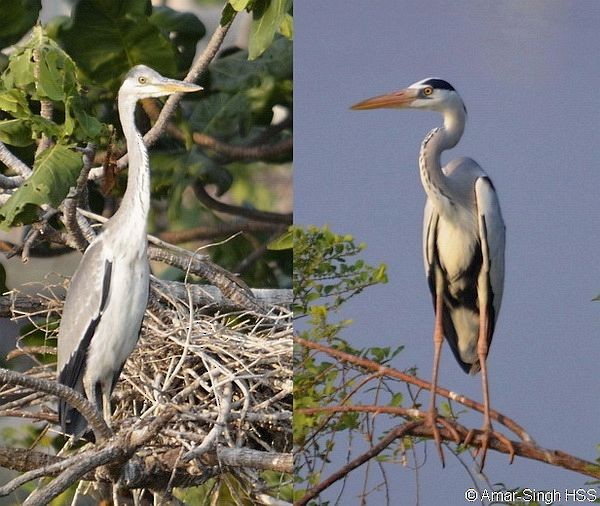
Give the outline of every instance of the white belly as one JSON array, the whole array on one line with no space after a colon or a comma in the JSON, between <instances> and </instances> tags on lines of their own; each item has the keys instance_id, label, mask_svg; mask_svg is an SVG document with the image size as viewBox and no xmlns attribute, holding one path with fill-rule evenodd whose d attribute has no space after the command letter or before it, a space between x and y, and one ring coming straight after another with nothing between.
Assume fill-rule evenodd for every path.
<instances>
[{"instance_id":1,"label":"white belly","mask_svg":"<svg viewBox=\"0 0 600 506\"><path fill-rule=\"evenodd\" d=\"M437 242L438 254L440 262L448 277L451 282L457 280L458 276L468 268L475 249L478 245L478 228L474 217L468 215L462 216L458 224L447 221L443 216L439 216Z\"/></svg>"},{"instance_id":2,"label":"white belly","mask_svg":"<svg viewBox=\"0 0 600 506\"><path fill-rule=\"evenodd\" d=\"M93 385L99 381L112 381L112 377L120 368L135 347L148 298L149 284L149 269L144 250L144 261L137 261L129 255L113 259L110 287L108 301L90 345L87 357L87 365L84 380L84 385Z\"/></svg>"}]
</instances>

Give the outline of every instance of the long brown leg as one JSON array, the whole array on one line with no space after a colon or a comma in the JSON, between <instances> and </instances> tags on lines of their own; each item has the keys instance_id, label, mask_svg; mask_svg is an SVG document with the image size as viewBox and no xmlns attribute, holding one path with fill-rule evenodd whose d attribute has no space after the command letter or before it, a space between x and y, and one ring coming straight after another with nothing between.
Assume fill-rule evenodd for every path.
<instances>
[{"instance_id":1,"label":"long brown leg","mask_svg":"<svg viewBox=\"0 0 600 506\"><path fill-rule=\"evenodd\" d=\"M489 436L492 431L490 413L489 393L487 369L487 365L486 361L488 352L488 313L483 307L480 311L480 325L477 349L478 356L481 369L482 386L484 409L484 419L482 428L481 461L480 470L484 467L486 455L489 443Z\"/></svg>"},{"instance_id":2,"label":"long brown leg","mask_svg":"<svg viewBox=\"0 0 600 506\"><path fill-rule=\"evenodd\" d=\"M438 290L436 295L435 318L435 323L433 339L434 341L434 348L433 367L431 389L429 414L428 418L432 428L434 438L443 467L445 464L443 452L441 445L441 437L437 425L436 392L439 365L443 340L442 316L443 306L443 300L442 291Z\"/></svg>"}]
</instances>

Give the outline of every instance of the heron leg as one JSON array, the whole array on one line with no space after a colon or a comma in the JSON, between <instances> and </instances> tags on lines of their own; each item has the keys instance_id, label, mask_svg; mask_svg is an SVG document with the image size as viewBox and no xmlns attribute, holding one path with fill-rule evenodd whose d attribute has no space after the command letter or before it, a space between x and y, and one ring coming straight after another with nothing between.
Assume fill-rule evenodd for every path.
<instances>
[{"instance_id":1,"label":"heron leg","mask_svg":"<svg viewBox=\"0 0 600 506\"><path fill-rule=\"evenodd\" d=\"M442 316L443 304L443 298L442 291L438 290L436 296L435 317L434 336L433 334L434 346L434 350L433 365L430 400L430 406L428 414L428 422L431 426L435 443L439 454L443 468L445 463L441 442L441 438L437 424L436 394L439 365L443 340Z\"/></svg>"},{"instance_id":2,"label":"heron leg","mask_svg":"<svg viewBox=\"0 0 600 506\"><path fill-rule=\"evenodd\" d=\"M111 415L110 394L111 390L110 386L103 383L102 384L102 396L103 416L106 423L109 428L111 428Z\"/></svg>"},{"instance_id":3,"label":"heron leg","mask_svg":"<svg viewBox=\"0 0 600 506\"><path fill-rule=\"evenodd\" d=\"M488 353L488 318L487 311L481 309L480 314L480 324L477 348L477 352L481 370L482 386L484 410L484 419L482 428L481 457L481 462L480 469L483 469L489 443L489 437L492 430L490 414L488 378L487 371L487 365L486 361Z\"/></svg>"}]
</instances>

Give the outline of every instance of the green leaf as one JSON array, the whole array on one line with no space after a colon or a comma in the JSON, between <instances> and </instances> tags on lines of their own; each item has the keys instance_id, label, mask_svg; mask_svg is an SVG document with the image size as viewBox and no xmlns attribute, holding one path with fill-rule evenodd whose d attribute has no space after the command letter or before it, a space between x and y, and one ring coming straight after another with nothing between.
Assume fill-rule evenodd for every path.
<instances>
[{"instance_id":1,"label":"green leaf","mask_svg":"<svg viewBox=\"0 0 600 506\"><path fill-rule=\"evenodd\" d=\"M13 117L22 119L27 118L31 115L28 104L27 97L23 91L16 89L5 90L0 92L0 110L11 114Z\"/></svg>"},{"instance_id":2,"label":"green leaf","mask_svg":"<svg viewBox=\"0 0 600 506\"><path fill-rule=\"evenodd\" d=\"M245 92L239 92L232 95L225 93L213 93L199 102L196 106L189 120L193 130L209 135L218 135L219 139L223 141L229 140L234 137L247 130L250 124L251 119L249 102Z\"/></svg>"},{"instance_id":3,"label":"green leaf","mask_svg":"<svg viewBox=\"0 0 600 506\"><path fill-rule=\"evenodd\" d=\"M176 74L176 52L172 44L149 19L151 4L146 0L125 0L118 2L102 0L81 0L76 4L71 25L58 31L59 35L69 53L77 63L79 67L95 80L116 89L120 83L122 75L136 64L147 64L162 74L171 75Z\"/></svg>"},{"instance_id":4,"label":"green leaf","mask_svg":"<svg viewBox=\"0 0 600 506\"><path fill-rule=\"evenodd\" d=\"M249 52L249 59L254 60L264 52L272 42L276 32L284 20L291 4L291 0L256 0L253 6L253 18L250 29Z\"/></svg>"},{"instance_id":5,"label":"green leaf","mask_svg":"<svg viewBox=\"0 0 600 506\"><path fill-rule=\"evenodd\" d=\"M251 0L229 0L229 3L237 13L245 9L248 5L250 1Z\"/></svg>"},{"instance_id":6,"label":"green leaf","mask_svg":"<svg viewBox=\"0 0 600 506\"><path fill-rule=\"evenodd\" d=\"M210 68L211 88L220 91L236 91L260 85L260 81L266 76L271 76L278 80L291 79L293 74L293 51L292 42L284 37L277 37L268 50L264 52L260 58L248 62L246 53L241 51L228 55L213 62Z\"/></svg>"},{"instance_id":7,"label":"green leaf","mask_svg":"<svg viewBox=\"0 0 600 506\"><path fill-rule=\"evenodd\" d=\"M272 241L267 245L267 249L272 250L278 250L293 249L293 233L290 227L289 230L277 238Z\"/></svg>"},{"instance_id":8,"label":"green leaf","mask_svg":"<svg viewBox=\"0 0 600 506\"><path fill-rule=\"evenodd\" d=\"M204 184L216 184L219 194L223 194L231 186L232 178L228 171L214 162L198 150L195 149L189 152L151 151L150 162L152 173L153 192L165 192L177 193L178 188L184 188L190 184L198 181ZM174 202L174 206L179 206L179 202Z\"/></svg>"},{"instance_id":9,"label":"green leaf","mask_svg":"<svg viewBox=\"0 0 600 506\"><path fill-rule=\"evenodd\" d=\"M82 155L63 145L57 144L43 152L35 160L33 174L9 199L0 209L0 227L6 229L12 226L30 223L36 220L38 207L46 203L56 207L60 204L79 175L82 165Z\"/></svg>"},{"instance_id":10,"label":"green leaf","mask_svg":"<svg viewBox=\"0 0 600 506\"><path fill-rule=\"evenodd\" d=\"M0 121L0 141L13 146L27 146L32 144L33 142L31 127L31 122L24 119L14 119L12 120L8 120Z\"/></svg>"},{"instance_id":11,"label":"green leaf","mask_svg":"<svg viewBox=\"0 0 600 506\"><path fill-rule=\"evenodd\" d=\"M0 48L5 48L17 42L33 27L37 20L41 6L41 0L2 0L0 3Z\"/></svg>"}]
</instances>

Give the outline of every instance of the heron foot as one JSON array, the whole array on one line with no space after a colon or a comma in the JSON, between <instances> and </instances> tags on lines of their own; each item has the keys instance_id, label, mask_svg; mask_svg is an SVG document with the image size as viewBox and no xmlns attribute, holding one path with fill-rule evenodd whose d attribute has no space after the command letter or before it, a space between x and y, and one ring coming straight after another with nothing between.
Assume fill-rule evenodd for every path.
<instances>
[{"instance_id":1,"label":"heron foot","mask_svg":"<svg viewBox=\"0 0 600 506\"><path fill-rule=\"evenodd\" d=\"M474 457L476 457L481 453L481 459L479 468L480 472L483 470L487 454L487 450L489 447L490 437L493 437L497 439L508 449L509 457L509 464L513 463L515 455L515 449L513 443L502 433L492 430L491 425L484 425L481 430L470 429L462 444L467 446L473 443L476 434L480 436L480 442L479 447L475 450Z\"/></svg>"},{"instance_id":2,"label":"heron foot","mask_svg":"<svg viewBox=\"0 0 600 506\"><path fill-rule=\"evenodd\" d=\"M430 426L432 431L433 437L440 459L443 469L445 466L445 460L441 443L441 436L437 424L438 418L440 421L440 423L444 425L445 419L438 417L437 410L434 408L429 411L424 423Z\"/></svg>"}]
</instances>

